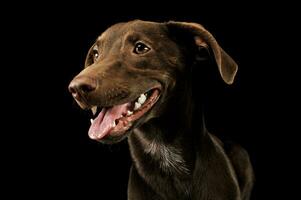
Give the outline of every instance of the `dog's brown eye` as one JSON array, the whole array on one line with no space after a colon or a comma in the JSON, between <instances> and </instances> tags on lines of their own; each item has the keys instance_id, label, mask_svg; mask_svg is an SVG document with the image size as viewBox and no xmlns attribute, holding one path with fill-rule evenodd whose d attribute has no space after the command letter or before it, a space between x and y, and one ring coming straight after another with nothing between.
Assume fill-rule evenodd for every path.
<instances>
[{"instance_id":1,"label":"dog's brown eye","mask_svg":"<svg viewBox=\"0 0 301 200\"><path fill-rule=\"evenodd\" d=\"M97 60L99 56L99 54L97 50L93 50L92 54L93 56L93 60L94 62L97 61Z\"/></svg>"},{"instance_id":2,"label":"dog's brown eye","mask_svg":"<svg viewBox=\"0 0 301 200\"><path fill-rule=\"evenodd\" d=\"M99 56L98 45L96 45L93 47L92 54L93 58L93 62L96 62L98 60Z\"/></svg>"},{"instance_id":3,"label":"dog's brown eye","mask_svg":"<svg viewBox=\"0 0 301 200\"><path fill-rule=\"evenodd\" d=\"M134 50L134 53L139 54L143 54L149 51L150 49L149 47L141 42L137 42L139 43L136 43Z\"/></svg>"}]
</instances>

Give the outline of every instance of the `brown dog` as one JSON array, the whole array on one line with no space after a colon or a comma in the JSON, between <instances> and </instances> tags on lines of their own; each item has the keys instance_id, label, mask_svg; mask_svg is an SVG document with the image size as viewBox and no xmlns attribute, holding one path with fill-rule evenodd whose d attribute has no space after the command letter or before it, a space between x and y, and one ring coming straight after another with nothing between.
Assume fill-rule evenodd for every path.
<instances>
[{"instance_id":1,"label":"brown dog","mask_svg":"<svg viewBox=\"0 0 301 200\"><path fill-rule=\"evenodd\" d=\"M199 92L193 87L192 74L196 68L203 68L205 64L204 60L212 55L223 80L229 85L233 82L237 69L237 64L220 47L212 35L201 25L194 23L176 22L158 23L135 20L127 23L119 23L109 28L98 38L89 51L85 65L85 69L78 74L69 85L69 90L81 108L86 109L91 109L96 118L92 120L89 134L90 138L105 143L114 143L128 137L129 147L133 161L128 188L128 200L173 200L186 199L201 200L210 199L245 200L249 199L253 183L253 176L252 169L247 152L238 145L225 145L206 130L200 103L195 94Z\"/></svg>"}]
</instances>

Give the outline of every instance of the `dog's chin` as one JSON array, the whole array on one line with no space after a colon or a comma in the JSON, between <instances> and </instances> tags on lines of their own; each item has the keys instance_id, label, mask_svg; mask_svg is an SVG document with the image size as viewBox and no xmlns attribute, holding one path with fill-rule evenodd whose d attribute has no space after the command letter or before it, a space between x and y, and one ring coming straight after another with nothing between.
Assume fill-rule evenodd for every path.
<instances>
[{"instance_id":1,"label":"dog's chin","mask_svg":"<svg viewBox=\"0 0 301 200\"><path fill-rule=\"evenodd\" d=\"M119 142L127 137L133 129L142 124L158 100L160 96L160 89L155 88L150 90L146 93L141 94L135 99L129 102L123 104L107 107L102 108L95 119L91 121L91 125L88 134L91 139L98 141L102 143L110 144Z\"/></svg>"},{"instance_id":2,"label":"dog's chin","mask_svg":"<svg viewBox=\"0 0 301 200\"><path fill-rule=\"evenodd\" d=\"M125 139L129 136L132 131L130 130L128 131L127 131L123 133L122 133L119 135L114 135L110 134L106 136L100 140L97 140L100 142L104 144L113 144L118 143Z\"/></svg>"}]
</instances>

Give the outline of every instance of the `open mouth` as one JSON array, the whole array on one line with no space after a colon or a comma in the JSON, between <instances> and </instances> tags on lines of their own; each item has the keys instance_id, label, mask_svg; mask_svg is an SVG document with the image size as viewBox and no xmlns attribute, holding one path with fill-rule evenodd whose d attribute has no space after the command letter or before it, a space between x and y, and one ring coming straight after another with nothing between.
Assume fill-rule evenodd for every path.
<instances>
[{"instance_id":1,"label":"open mouth","mask_svg":"<svg viewBox=\"0 0 301 200\"><path fill-rule=\"evenodd\" d=\"M91 108L93 115L98 117L94 118L96 119L91 119L91 125L88 133L90 138L96 140L100 140L108 135L113 136L120 136L132 127L133 123L139 119L152 108L159 98L160 94L160 90L157 88L149 90L148 92L142 94L133 101L125 103L120 105L116 105L111 107L104 107L102 108L95 106Z\"/></svg>"}]
</instances>

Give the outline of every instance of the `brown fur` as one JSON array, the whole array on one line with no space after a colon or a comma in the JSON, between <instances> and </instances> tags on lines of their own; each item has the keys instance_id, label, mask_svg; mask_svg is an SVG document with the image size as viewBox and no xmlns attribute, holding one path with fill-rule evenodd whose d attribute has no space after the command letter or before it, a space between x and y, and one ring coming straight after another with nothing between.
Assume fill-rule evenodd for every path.
<instances>
[{"instance_id":1,"label":"brown fur","mask_svg":"<svg viewBox=\"0 0 301 200\"><path fill-rule=\"evenodd\" d=\"M196 93L201 93L192 79L194 73L212 61L216 65L223 80L229 85L233 82L237 69L237 65L234 61L218 44L214 37L203 27L197 23L177 22L158 23L135 20L127 23L121 23L111 27L99 37L88 53L85 69L76 76L68 87L81 107L87 109L94 105L103 106L110 106L131 101L148 89L157 85L161 85L161 97L151 110L135 123L132 129L120 137L108 136L100 142L109 143L117 142L127 137L131 154L133 161L128 188L128 200L175 200L184 199L203 200L208 199L249 200L253 182L253 172L247 152L238 145L225 145L207 131L204 122L201 102L196 97ZM145 54L137 55L133 53L133 49L138 40L147 44L151 50ZM97 43L100 50L98 59L93 58L93 49ZM208 59L212 55L213 59Z\"/></svg>"}]
</instances>

